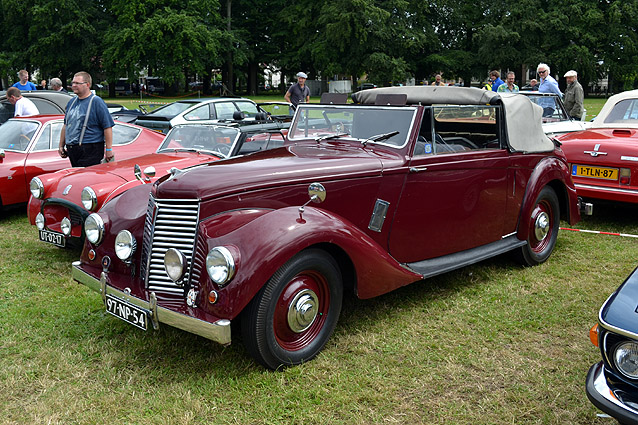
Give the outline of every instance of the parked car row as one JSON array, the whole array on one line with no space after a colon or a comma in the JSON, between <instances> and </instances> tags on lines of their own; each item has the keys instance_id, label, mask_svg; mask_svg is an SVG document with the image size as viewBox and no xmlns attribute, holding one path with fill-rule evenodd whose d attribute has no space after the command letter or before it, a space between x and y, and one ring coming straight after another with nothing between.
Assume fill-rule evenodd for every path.
<instances>
[{"instance_id":1,"label":"parked car row","mask_svg":"<svg viewBox=\"0 0 638 425\"><path fill-rule=\"evenodd\" d=\"M73 170L56 152L62 120L60 115L8 119L0 128L0 206L29 201L27 212L40 241L62 247L82 246L80 259L72 264L72 278L101 294L106 312L144 331L169 325L226 345L232 343L231 326L237 324L248 353L263 366L274 369L309 361L322 350L338 323L343 296L347 291L362 299L380 296L397 288L507 252L513 253L525 266L546 262L555 248L560 219L574 225L590 199L638 203L638 154L635 141L638 124L638 90L612 96L589 127L568 119L558 97L534 94L519 95L494 93L471 88L395 87L363 90L352 96L354 104L301 104L294 115L288 104L258 105L244 99L227 98L180 101L149 114L136 114L134 121L164 133L117 121L113 141L117 162ZM633 273L604 304L589 337L601 351L602 361L592 366L586 379L586 393L593 404L622 423L638 423L638 312L638 270ZM126 110L113 104L113 113L127 115ZM555 112L547 114L550 101Z\"/></svg>"}]
</instances>

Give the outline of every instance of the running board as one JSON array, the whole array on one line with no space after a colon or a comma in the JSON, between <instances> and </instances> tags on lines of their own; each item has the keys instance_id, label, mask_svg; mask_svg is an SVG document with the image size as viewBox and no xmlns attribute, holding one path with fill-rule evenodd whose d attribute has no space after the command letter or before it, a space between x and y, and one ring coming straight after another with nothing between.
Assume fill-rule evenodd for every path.
<instances>
[{"instance_id":1,"label":"running board","mask_svg":"<svg viewBox=\"0 0 638 425\"><path fill-rule=\"evenodd\" d=\"M473 264L523 246L528 242L519 240L514 234L499 241L471 249L444 256L412 263L405 264L406 267L422 275L424 279Z\"/></svg>"}]
</instances>

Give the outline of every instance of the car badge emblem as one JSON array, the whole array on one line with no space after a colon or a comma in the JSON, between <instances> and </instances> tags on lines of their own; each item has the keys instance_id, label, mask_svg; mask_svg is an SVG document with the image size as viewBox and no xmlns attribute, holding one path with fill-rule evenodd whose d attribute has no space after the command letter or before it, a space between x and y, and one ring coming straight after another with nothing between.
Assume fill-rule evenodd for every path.
<instances>
[{"instance_id":1,"label":"car badge emblem","mask_svg":"<svg viewBox=\"0 0 638 425\"><path fill-rule=\"evenodd\" d=\"M68 194L72 187L71 183L70 185L66 186L63 192L63 195L68 195Z\"/></svg>"},{"instance_id":2,"label":"car badge emblem","mask_svg":"<svg viewBox=\"0 0 638 425\"><path fill-rule=\"evenodd\" d=\"M589 154L593 157L596 157L600 155L607 155L607 153L605 152L599 152L600 146L600 144L596 144L593 151L584 151L585 154Z\"/></svg>"}]
</instances>

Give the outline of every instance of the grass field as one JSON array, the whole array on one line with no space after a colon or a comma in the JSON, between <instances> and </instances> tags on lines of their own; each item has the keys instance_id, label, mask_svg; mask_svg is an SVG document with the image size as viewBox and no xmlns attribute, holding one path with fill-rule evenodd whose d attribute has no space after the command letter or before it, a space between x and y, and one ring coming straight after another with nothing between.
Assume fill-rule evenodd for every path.
<instances>
[{"instance_id":1,"label":"grass field","mask_svg":"<svg viewBox=\"0 0 638 425\"><path fill-rule=\"evenodd\" d=\"M226 349L208 340L165 326L159 331L144 333L107 314L99 296L70 279L70 263L78 258L78 251L61 250L38 242L35 228L29 225L23 209L0 213L0 424L488 424L614 424L613 419L597 417L598 410L585 398L584 381L588 368L600 359L599 351L589 342L588 330L595 322L601 304L638 264L638 239L561 230L555 251L547 263L525 269L504 256L408 286L387 295L367 301L347 296L336 332L320 355L311 362L276 373L256 366L237 339ZM577 228L638 235L638 206L596 203L593 217L584 217Z\"/></svg>"}]
</instances>

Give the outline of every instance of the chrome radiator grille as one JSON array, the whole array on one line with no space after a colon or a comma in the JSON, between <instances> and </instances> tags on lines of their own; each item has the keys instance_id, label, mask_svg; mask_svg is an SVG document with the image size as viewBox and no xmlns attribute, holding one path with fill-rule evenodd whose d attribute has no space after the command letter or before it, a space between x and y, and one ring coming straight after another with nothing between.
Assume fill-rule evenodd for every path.
<instances>
[{"instance_id":1,"label":"chrome radiator grille","mask_svg":"<svg viewBox=\"0 0 638 425\"><path fill-rule=\"evenodd\" d=\"M146 287L150 290L161 292L179 294L183 294L183 289L175 284L166 274L163 261L165 252L170 248L178 249L183 253L187 260L186 272L184 282L188 282L190 278L192 259L195 245L199 208L198 200L164 199L155 199L150 196L144 231L144 237L142 249L142 255L141 276L145 277Z\"/></svg>"}]
</instances>

